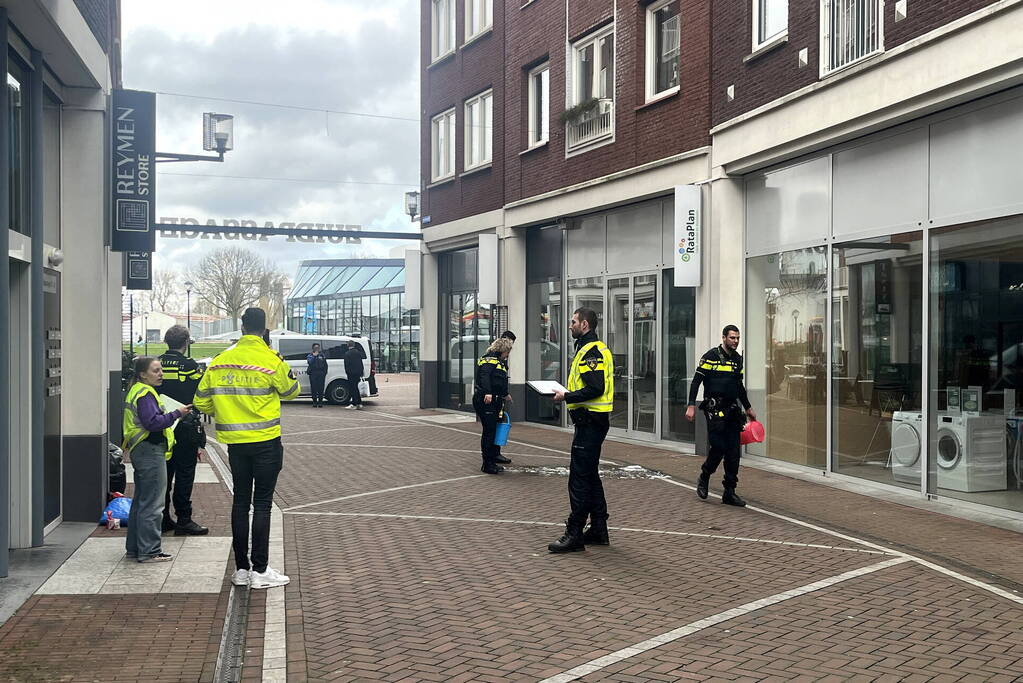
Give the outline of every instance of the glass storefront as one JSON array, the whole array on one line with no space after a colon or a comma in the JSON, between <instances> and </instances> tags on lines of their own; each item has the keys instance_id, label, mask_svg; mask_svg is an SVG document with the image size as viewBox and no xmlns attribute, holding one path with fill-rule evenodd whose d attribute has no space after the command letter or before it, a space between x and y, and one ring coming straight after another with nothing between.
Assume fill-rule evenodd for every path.
<instances>
[{"instance_id":1,"label":"glass storefront","mask_svg":"<svg viewBox=\"0 0 1023 683\"><path fill-rule=\"evenodd\" d=\"M441 320L445 326L441 337L439 407L471 411L476 362L484 353L494 337L491 305L478 304L477 248L441 254L439 260L441 309Z\"/></svg>"},{"instance_id":2,"label":"glass storefront","mask_svg":"<svg viewBox=\"0 0 1023 683\"><path fill-rule=\"evenodd\" d=\"M562 357L566 341L571 339L563 321L561 278L562 264L562 229L555 227L531 230L527 238L526 342L526 378L565 382ZM528 389L525 396L526 420L561 426L563 405Z\"/></svg>"},{"instance_id":3,"label":"glass storefront","mask_svg":"<svg viewBox=\"0 0 1023 683\"><path fill-rule=\"evenodd\" d=\"M663 271L664 313L662 317L661 347L665 349L663 370L661 374L663 405L661 425L661 439L693 443L695 439L695 424L685 419L689 388L695 368L693 364L703 352L695 347L695 289L687 287L673 287L674 269Z\"/></svg>"}]
</instances>

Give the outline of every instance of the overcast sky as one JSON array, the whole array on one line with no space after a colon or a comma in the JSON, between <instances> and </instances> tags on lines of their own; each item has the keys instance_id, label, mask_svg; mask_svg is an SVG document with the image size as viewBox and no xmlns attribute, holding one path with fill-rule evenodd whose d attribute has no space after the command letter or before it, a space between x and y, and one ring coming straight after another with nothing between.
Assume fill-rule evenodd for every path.
<instances>
[{"instance_id":1,"label":"overcast sky","mask_svg":"<svg viewBox=\"0 0 1023 683\"><path fill-rule=\"evenodd\" d=\"M202 154L202 112L233 113L235 146L223 163L204 162L160 164L157 189L157 217L224 219L362 224L365 228L417 231L403 210L404 191L417 189L419 173L418 80L419 4L417 0L299 0L288 4L274 0L122 0L123 87L192 96L157 94L157 151ZM263 256L272 257L291 278L302 259L385 255L405 242L364 240L361 246L289 243L280 236L261 243ZM192 263L224 241L157 238L156 266ZM319 111L305 111L203 98L218 98L304 107ZM201 177L197 174L289 178L297 181ZM399 119L330 114L323 110L367 113ZM356 181L375 185L312 181Z\"/></svg>"}]
</instances>

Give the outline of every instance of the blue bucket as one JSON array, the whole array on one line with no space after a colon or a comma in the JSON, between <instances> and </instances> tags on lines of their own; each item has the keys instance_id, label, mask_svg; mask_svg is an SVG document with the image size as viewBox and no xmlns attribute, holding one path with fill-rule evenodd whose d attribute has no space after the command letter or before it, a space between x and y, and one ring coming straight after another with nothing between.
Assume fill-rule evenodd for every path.
<instances>
[{"instance_id":1,"label":"blue bucket","mask_svg":"<svg viewBox=\"0 0 1023 683\"><path fill-rule=\"evenodd\" d=\"M504 414L504 421L498 423L494 439L494 445L499 446L504 446L508 443L508 438L511 426L510 417L506 411Z\"/></svg>"}]
</instances>

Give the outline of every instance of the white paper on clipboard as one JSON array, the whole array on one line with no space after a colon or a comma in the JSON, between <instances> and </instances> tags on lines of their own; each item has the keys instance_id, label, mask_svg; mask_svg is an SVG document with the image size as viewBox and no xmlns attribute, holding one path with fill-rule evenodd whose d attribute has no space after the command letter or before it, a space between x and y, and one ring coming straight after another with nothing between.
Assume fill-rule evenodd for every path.
<instances>
[{"instance_id":1,"label":"white paper on clipboard","mask_svg":"<svg viewBox=\"0 0 1023 683\"><path fill-rule=\"evenodd\" d=\"M169 413L185 406L186 405L164 394L160 394L159 397L161 403L165 411ZM170 428L175 429L180 421L179 417Z\"/></svg>"},{"instance_id":2,"label":"white paper on clipboard","mask_svg":"<svg viewBox=\"0 0 1023 683\"><path fill-rule=\"evenodd\" d=\"M540 380L536 381L528 381L527 385L535 391L543 395L553 395L558 392L563 393L567 393L567 389L557 381L545 380Z\"/></svg>"}]
</instances>

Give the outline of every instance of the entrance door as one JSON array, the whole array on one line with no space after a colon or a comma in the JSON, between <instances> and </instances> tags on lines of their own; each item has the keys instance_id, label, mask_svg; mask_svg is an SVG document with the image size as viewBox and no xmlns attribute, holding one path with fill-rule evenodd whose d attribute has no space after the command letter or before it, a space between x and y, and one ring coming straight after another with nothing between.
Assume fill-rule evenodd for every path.
<instances>
[{"instance_id":1,"label":"entrance door","mask_svg":"<svg viewBox=\"0 0 1023 683\"><path fill-rule=\"evenodd\" d=\"M658 277L655 273L607 278L607 310L604 335L614 359L614 408L610 419L612 429L620 434L634 438L655 439L659 434L660 385L657 379L659 358L657 343L660 333L657 313L658 291Z\"/></svg>"}]
</instances>

